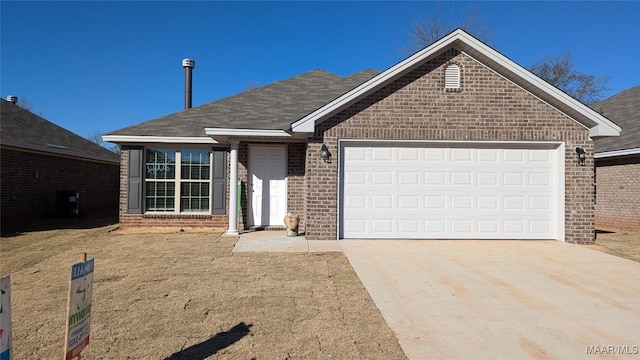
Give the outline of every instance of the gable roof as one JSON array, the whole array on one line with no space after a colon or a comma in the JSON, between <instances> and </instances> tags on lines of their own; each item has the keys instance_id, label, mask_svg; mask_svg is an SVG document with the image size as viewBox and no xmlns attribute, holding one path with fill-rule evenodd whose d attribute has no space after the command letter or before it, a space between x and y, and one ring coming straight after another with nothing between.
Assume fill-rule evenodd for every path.
<instances>
[{"instance_id":1,"label":"gable roof","mask_svg":"<svg viewBox=\"0 0 640 360\"><path fill-rule=\"evenodd\" d=\"M0 145L21 149L79 158L119 164L119 155L108 150L57 125L31 112L1 98L0 111L1 115L0 130Z\"/></svg>"},{"instance_id":2,"label":"gable roof","mask_svg":"<svg viewBox=\"0 0 640 360\"><path fill-rule=\"evenodd\" d=\"M621 135L617 138L604 138L595 140L595 151L598 157L603 157L623 155L640 154L640 85L632 88L625 90L591 106L593 109L610 119L620 126L622 129Z\"/></svg>"},{"instance_id":3,"label":"gable roof","mask_svg":"<svg viewBox=\"0 0 640 360\"><path fill-rule=\"evenodd\" d=\"M540 78L467 33L461 29L457 29L436 42L395 65L368 81L292 124L292 131L297 132L312 132L315 126L350 105L402 76L408 72L429 61L452 47L468 55L487 66L494 71L575 120L590 130L590 137L607 136L619 136L620 128L603 116Z\"/></svg>"},{"instance_id":4,"label":"gable roof","mask_svg":"<svg viewBox=\"0 0 640 360\"><path fill-rule=\"evenodd\" d=\"M347 77L343 77L321 70L314 70L309 72L235 95L139 124L108 133L103 139L110 141L143 140L156 141L184 141L189 139L193 142L213 142L206 132L205 128L277 131L285 132L290 130L291 123L301 118L376 75L378 72L374 70L366 70Z\"/></svg>"}]
</instances>

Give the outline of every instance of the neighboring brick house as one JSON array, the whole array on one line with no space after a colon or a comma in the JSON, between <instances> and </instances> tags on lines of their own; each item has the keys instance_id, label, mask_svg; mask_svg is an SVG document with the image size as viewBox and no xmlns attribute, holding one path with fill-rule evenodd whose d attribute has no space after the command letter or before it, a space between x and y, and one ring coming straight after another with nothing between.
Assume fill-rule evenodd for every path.
<instances>
[{"instance_id":1,"label":"neighboring brick house","mask_svg":"<svg viewBox=\"0 0 640 360\"><path fill-rule=\"evenodd\" d=\"M593 105L592 108L614 122L622 128L620 137L595 139L596 189L596 227L603 229L610 229L640 231L640 85L621 92L603 101Z\"/></svg>"},{"instance_id":2,"label":"neighboring brick house","mask_svg":"<svg viewBox=\"0 0 640 360\"><path fill-rule=\"evenodd\" d=\"M301 215L300 230L310 239L370 238L461 239L551 239L580 243L594 242L594 170L592 137L618 136L620 129L603 116L559 90L461 30L457 30L381 73L368 70L345 78L317 70L227 98L109 133L103 139L122 145L120 222L123 226L172 224L226 227L228 235L252 227L282 227L285 214L289 212ZM237 181L242 181L240 212L237 216ZM580 165L576 148L586 151L586 162Z\"/></svg>"},{"instance_id":3,"label":"neighboring brick house","mask_svg":"<svg viewBox=\"0 0 640 360\"><path fill-rule=\"evenodd\" d=\"M60 127L33 113L9 101L1 100L0 145L0 178L1 200L0 204L2 227L10 227L15 223L34 219L41 216L60 217L86 216L93 217L109 215L114 216L117 212L119 188L119 155Z\"/></svg>"}]
</instances>

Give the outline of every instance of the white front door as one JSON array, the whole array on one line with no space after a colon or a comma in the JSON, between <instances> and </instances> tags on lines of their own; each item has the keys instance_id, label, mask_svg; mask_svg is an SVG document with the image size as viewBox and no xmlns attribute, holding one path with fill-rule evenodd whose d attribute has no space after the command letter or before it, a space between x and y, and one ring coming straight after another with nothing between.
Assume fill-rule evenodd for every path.
<instances>
[{"instance_id":1,"label":"white front door","mask_svg":"<svg viewBox=\"0 0 640 360\"><path fill-rule=\"evenodd\" d=\"M284 225L284 218L286 215L286 201L287 197L286 178L286 146L250 146L249 151L249 182L248 186L249 194L249 226L280 226Z\"/></svg>"}]
</instances>

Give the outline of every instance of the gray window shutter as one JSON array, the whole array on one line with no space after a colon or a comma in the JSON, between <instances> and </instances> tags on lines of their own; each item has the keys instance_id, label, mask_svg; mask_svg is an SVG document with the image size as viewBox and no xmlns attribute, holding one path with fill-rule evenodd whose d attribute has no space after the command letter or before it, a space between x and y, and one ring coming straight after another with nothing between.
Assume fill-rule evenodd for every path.
<instances>
[{"instance_id":1,"label":"gray window shutter","mask_svg":"<svg viewBox=\"0 0 640 360\"><path fill-rule=\"evenodd\" d=\"M127 212L134 214L142 214L142 199L143 171L143 149L139 148L129 148L128 178L127 199Z\"/></svg>"},{"instance_id":2,"label":"gray window shutter","mask_svg":"<svg viewBox=\"0 0 640 360\"><path fill-rule=\"evenodd\" d=\"M227 150L213 150L213 177L212 181L213 193L213 203L212 214L226 214L226 182L227 176L226 172L227 168L226 164ZM235 201L235 199L231 199L230 201Z\"/></svg>"}]
</instances>

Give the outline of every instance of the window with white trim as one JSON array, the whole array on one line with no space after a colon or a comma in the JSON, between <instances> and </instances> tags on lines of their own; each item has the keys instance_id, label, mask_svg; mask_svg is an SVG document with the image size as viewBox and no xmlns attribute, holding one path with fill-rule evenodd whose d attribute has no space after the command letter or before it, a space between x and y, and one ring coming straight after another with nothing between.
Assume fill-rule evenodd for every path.
<instances>
[{"instance_id":1,"label":"window with white trim","mask_svg":"<svg viewBox=\"0 0 640 360\"><path fill-rule=\"evenodd\" d=\"M182 213L210 213L211 205L211 162L212 152L207 150L147 149L145 153L145 212Z\"/></svg>"},{"instance_id":2,"label":"window with white trim","mask_svg":"<svg viewBox=\"0 0 640 360\"><path fill-rule=\"evenodd\" d=\"M448 64L445 69L445 77L444 81L445 85L445 91L458 90L460 89L460 67L456 64Z\"/></svg>"}]
</instances>

